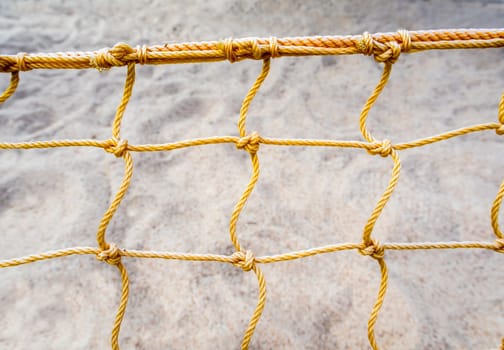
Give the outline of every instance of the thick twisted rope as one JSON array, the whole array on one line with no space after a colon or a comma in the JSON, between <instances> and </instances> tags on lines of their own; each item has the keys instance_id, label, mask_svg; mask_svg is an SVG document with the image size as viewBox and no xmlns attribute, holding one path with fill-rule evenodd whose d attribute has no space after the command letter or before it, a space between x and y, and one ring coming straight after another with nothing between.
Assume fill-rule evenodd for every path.
<instances>
[{"instance_id":1,"label":"thick twisted rope","mask_svg":"<svg viewBox=\"0 0 504 350\"><path fill-rule=\"evenodd\" d=\"M335 36L275 39L228 39L218 42L168 44L157 46L138 46L134 49L122 42L112 48L91 52L4 55L0 57L0 72L11 72L10 84L0 96L0 104L14 94L19 82L19 72L33 69L94 68L101 70L119 66L128 66L123 95L112 123L112 136L105 140L59 140L7 143L0 143L0 149L27 149L73 147L98 147L124 160L125 168L123 179L100 223L96 232L97 247L76 247L0 261L0 268L17 266L38 261L74 255L95 255L98 260L116 266L120 272L122 283L121 295L111 335L112 350L119 350L119 334L129 295L129 278L121 258L152 258L229 263L247 272L252 270L258 279L258 302L243 337L241 349L248 348L266 303L266 283L264 275L258 265L287 261L346 250L357 250L361 255L373 257L379 265L381 278L377 296L368 321L368 337L370 345L374 350L379 349L375 335L375 328L387 289L388 273L385 258L385 250L456 249L487 249L504 254L504 237L499 224L499 214L504 194L504 180L501 184L490 211L491 224L495 237L493 242L466 241L462 242L380 242L372 236L374 227L398 183L401 166L398 151L424 146L475 132L494 130L497 135L504 135L504 93L499 104L497 122L475 125L404 143L394 143L389 139L377 140L367 128L367 120L371 109L389 80L393 64L400 58L401 53L437 49L456 49L504 47L504 30L463 30L410 32L403 30L396 33L374 34L365 33L359 36ZM258 153L261 144L281 146L308 146L353 148L362 149L370 154L392 159L393 163L390 181L369 217L363 229L361 242L344 243L266 256L255 256L252 251L241 246L237 232L237 222L259 178L259 164ZM170 151L183 148L222 143L230 143L250 154L252 169L250 180L231 214L229 228L230 240L236 250L230 255L145 251L123 249L105 239L107 228L128 190L133 174L133 161L131 152L147 152ZM356 54L372 55L376 61L384 64L382 76L361 111L359 122L360 130L365 141L339 140L283 139L262 137L258 132L247 133L246 124L249 107L269 72L271 58L290 56ZM243 100L238 121L238 136L219 136L179 141L174 143L133 145L120 136L121 123L134 86L136 64L157 64L227 60L234 62L249 58L263 61L261 72ZM500 348L504 350L504 337Z\"/></svg>"},{"instance_id":2,"label":"thick twisted rope","mask_svg":"<svg viewBox=\"0 0 504 350\"><path fill-rule=\"evenodd\" d=\"M261 60L286 56L339 55L360 54L373 55L377 61L394 63L402 52L413 53L428 50L496 48L504 46L504 29L455 29L453 30L419 31L409 31L402 30L392 33L383 33L346 36L323 36L280 38L252 38L234 39L230 38L220 41L212 41L177 43L168 43L161 45L131 47L124 43L118 43L113 47L96 51L78 52L36 53L12 55L0 55L0 72L13 72L37 69L82 69L95 68L101 70L117 66L124 66L130 63L149 64L185 63L194 62L210 62L226 60L234 62L246 59Z\"/></svg>"}]
</instances>

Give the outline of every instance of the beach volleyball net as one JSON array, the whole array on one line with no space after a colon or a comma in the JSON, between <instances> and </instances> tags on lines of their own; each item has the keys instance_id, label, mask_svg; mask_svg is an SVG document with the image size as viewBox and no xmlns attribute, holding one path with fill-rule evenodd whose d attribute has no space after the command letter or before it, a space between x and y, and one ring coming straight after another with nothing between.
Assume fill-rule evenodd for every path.
<instances>
[{"instance_id":1,"label":"beach volleyball net","mask_svg":"<svg viewBox=\"0 0 504 350\"><path fill-rule=\"evenodd\" d=\"M373 229L399 181L401 168L400 151L427 145L475 132L491 131L504 136L504 94L499 102L496 122L474 125L403 143L394 143L390 140L377 138L367 128L368 114L389 81L393 65L403 53L413 53L427 50L450 49L476 49L504 47L504 29L488 30L462 30L416 31L401 30L397 32L346 36L322 36L287 38L251 38L204 42L170 43L164 45L131 47L123 42L112 47L92 52L43 53L20 53L16 55L0 55L0 72L11 73L10 84L0 96L1 104L16 92L21 72L37 69L104 69L126 66L126 76L123 94L111 126L111 137L107 139L58 140L5 143L0 143L1 150L71 147L92 147L101 148L124 161L124 175L118 190L98 225L96 235L97 247L72 247L0 261L0 269L64 256L89 254L117 268L122 280L121 297L112 329L111 342L112 349L119 350L119 334L122 321L125 315L129 292L128 272L122 258L148 258L229 263L247 272L251 271L256 275L258 284L258 302L243 336L241 348L247 350L266 303L266 280L260 265L346 250L354 250L377 261L381 278L376 299L368 320L368 337L371 348L379 349L374 329L387 291L388 272L384 254L388 250L451 249L485 249L504 254L504 237L499 224L499 212L504 195L504 180L500 185L490 211L490 219L493 232L488 241L404 242L380 242L373 234ZM359 241L335 244L275 255L257 256L240 243L237 226L240 215L259 178L259 149L262 144L281 146L301 146L355 148L392 160L391 178L381 197L370 214ZM229 227L229 236L235 251L232 255L183 253L164 251L134 250L121 247L106 239L107 228L128 190L134 170L132 152L165 152L183 148L222 143L235 144L238 149L249 153L252 169L249 182L231 213ZM361 110L358 124L364 140L296 139L271 138L247 130L247 119L249 107L269 72L271 59L288 56L345 55L364 54L383 64L383 71L379 81ZM207 137L160 144L133 145L121 136L122 119L133 91L135 80L135 68L137 64L167 64L224 61L237 62L246 59L262 60L261 71L243 100L238 119L238 131L236 135ZM499 345L504 349L504 337Z\"/></svg>"}]
</instances>

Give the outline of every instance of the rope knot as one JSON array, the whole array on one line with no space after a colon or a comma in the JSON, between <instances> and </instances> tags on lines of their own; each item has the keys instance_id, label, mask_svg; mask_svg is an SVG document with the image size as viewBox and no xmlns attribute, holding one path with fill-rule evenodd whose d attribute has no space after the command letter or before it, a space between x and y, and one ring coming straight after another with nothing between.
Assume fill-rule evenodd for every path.
<instances>
[{"instance_id":1,"label":"rope knot","mask_svg":"<svg viewBox=\"0 0 504 350\"><path fill-rule=\"evenodd\" d=\"M235 55L233 44L234 46L233 39L231 38L227 38L220 43L221 49L226 58L227 59L232 63L233 63L237 60L236 53Z\"/></svg>"},{"instance_id":2,"label":"rope knot","mask_svg":"<svg viewBox=\"0 0 504 350\"><path fill-rule=\"evenodd\" d=\"M395 63L398 59L401 53L401 47L397 42L393 41L384 44L386 48L383 51L379 52L380 51L376 52L375 51L374 58L377 62L384 62Z\"/></svg>"},{"instance_id":3,"label":"rope knot","mask_svg":"<svg viewBox=\"0 0 504 350\"><path fill-rule=\"evenodd\" d=\"M258 133L256 132L251 133L251 134L241 138L237 141L236 146L239 149L244 149L250 153L251 154L256 154L259 148L260 143L261 139Z\"/></svg>"},{"instance_id":4,"label":"rope knot","mask_svg":"<svg viewBox=\"0 0 504 350\"><path fill-rule=\"evenodd\" d=\"M270 37L268 41L268 45L259 45L257 39L252 39L251 44L252 57L257 60L262 59L279 57L279 51L278 42L276 37Z\"/></svg>"},{"instance_id":5,"label":"rope knot","mask_svg":"<svg viewBox=\"0 0 504 350\"><path fill-rule=\"evenodd\" d=\"M276 58L280 56L279 51L278 41L277 38L272 36L272 37L269 38L269 54L271 58Z\"/></svg>"},{"instance_id":6,"label":"rope knot","mask_svg":"<svg viewBox=\"0 0 504 350\"><path fill-rule=\"evenodd\" d=\"M499 128L496 129L496 134L499 135L504 135L504 124L501 124Z\"/></svg>"},{"instance_id":7,"label":"rope knot","mask_svg":"<svg viewBox=\"0 0 504 350\"><path fill-rule=\"evenodd\" d=\"M372 35L367 32L363 33L361 40L357 44L358 49L365 55L369 56L373 55L375 60L378 62L387 62L392 64L396 62L402 52L408 52L411 48L411 37L407 30L399 30L398 33L401 39L399 44L397 41L391 41L384 43L380 42L372 37Z\"/></svg>"},{"instance_id":8,"label":"rope knot","mask_svg":"<svg viewBox=\"0 0 504 350\"><path fill-rule=\"evenodd\" d=\"M118 43L111 48L107 48L97 51L90 59L90 65L99 70L100 71L109 69L113 66L123 66L127 64L126 56L135 52L128 44L124 43Z\"/></svg>"},{"instance_id":9,"label":"rope knot","mask_svg":"<svg viewBox=\"0 0 504 350\"><path fill-rule=\"evenodd\" d=\"M393 147L390 140L386 139L384 139L384 140L380 142L376 142L372 144L371 143L371 148L368 149L368 153L372 154L373 155L379 155L383 157L387 157L388 156L392 153L393 149Z\"/></svg>"},{"instance_id":10,"label":"rope knot","mask_svg":"<svg viewBox=\"0 0 504 350\"><path fill-rule=\"evenodd\" d=\"M365 256L370 256L376 259L382 259L384 256L385 250L379 241L375 240L371 240L368 245L363 248L359 248L359 253Z\"/></svg>"},{"instance_id":11,"label":"rope knot","mask_svg":"<svg viewBox=\"0 0 504 350\"><path fill-rule=\"evenodd\" d=\"M244 250L246 251L238 251L236 252L231 256L233 260L232 263L235 266L240 268L244 271L247 272L253 269L255 265L255 257L253 253L249 250Z\"/></svg>"},{"instance_id":12,"label":"rope knot","mask_svg":"<svg viewBox=\"0 0 504 350\"><path fill-rule=\"evenodd\" d=\"M16 59L17 70L20 71L24 71L31 70L31 68L28 68L25 59L26 53L22 52L17 54Z\"/></svg>"},{"instance_id":13,"label":"rope knot","mask_svg":"<svg viewBox=\"0 0 504 350\"><path fill-rule=\"evenodd\" d=\"M96 255L96 257L98 260L106 262L112 265L116 265L120 263L121 262L122 250L117 247L114 243L110 243L107 249L103 250Z\"/></svg>"},{"instance_id":14,"label":"rope knot","mask_svg":"<svg viewBox=\"0 0 504 350\"><path fill-rule=\"evenodd\" d=\"M374 40L370 33L368 32L364 32L361 39L357 44L357 46L362 53L367 56L369 56L373 55L374 47Z\"/></svg>"},{"instance_id":15,"label":"rope knot","mask_svg":"<svg viewBox=\"0 0 504 350\"><path fill-rule=\"evenodd\" d=\"M502 253L504 253L504 238L497 238L495 242L495 247L496 245L495 251Z\"/></svg>"},{"instance_id":16,"label":"rope knot","mask_svg":"<svg viewBox=\"0 0 504 350\"><path fill-rule=\"evenodd\" d=\"M263 54L263 52L262 48L258 43L257 39L253 39L251 43L252 56L253 58L258 60L262 58Z\"/></svg>"},{"instance_id":17,"label":"rope knot","mask_svg":"<svg viewBox=\"0 0 504 350\"><path fill-rule=\"evenodd\" d=\"M123 157L125 153L128 149L128 141L125 139L118 140L114 138L111 140L113 141L112 145L108 146L109 147L104 148L106 152L114 154L115 156L119 158Z\"/></svg>"},{"instance_id":18,"label":"rope knot","mask_svg":"<svg viewBox=\"0 0 504 350\"><path fill-rule=\"evenodd\" d=\"M137 46L136 49L136 53L138 61L139 64L143 65L147 63L147 54L148 54L146 45L141 45L143 46Z\"/></svg>"}]
</instances>

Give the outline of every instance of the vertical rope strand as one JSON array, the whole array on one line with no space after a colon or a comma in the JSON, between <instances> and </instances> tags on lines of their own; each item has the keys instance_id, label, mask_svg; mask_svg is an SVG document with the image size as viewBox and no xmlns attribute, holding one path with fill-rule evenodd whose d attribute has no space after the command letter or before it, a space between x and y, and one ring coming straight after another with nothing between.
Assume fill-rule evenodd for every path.
<instances>
[{"instance_id":1,"label":"vertical rope strand","mask_svg":"<svg viewBox=\"0 0 504 350\"><path fill-rule=\"evenodd\" d=\"M234 246L237 251L242 251L241 244L240 244L236 233L237 227L237 223L240 215L258 180L259 179L260 171L259 161L257 155L251 155L252 169L252 175L247 185L245 190L242 194L233 211L230 221L230 237L232 242Z\"/></svg>"},{"instance_id":2,"label":"vertical rope strand","mask_svg":"<svg viewBox=\"0 0 504 350\"><path fill-rule=\"evenodd\" d=\"M112 126L112 141L115 143L110 147L104 149L108 152L113 153L116 157L124 159L125 169L123 178L120 186L112 202L101 220L97 233L97 242L102 251L102 256L97 257L113 265L116 265L121 275L122 285L121 297L114 323L111 336L111 344L113 350L120 350L119 343L119 337L120 329L126 310L129 293L129 280L127 271L121 260L121 252L116 246L107 242L105 236L107 228L113 217L120 205L130 185L133 173L133 160L131 155L127 148L127 141L120 139L120 132L123 115L131 97L133 88L135 81L135 63L133 62L128 64L124 89L122 98L115 115Z\"/></svg>"},{"instance_id":3,"label":"vertical rope strand","mask_svg":"<svg viewBox=\"0 0 504 350\"><path fill-rule=\"evenodd\" d=\"M133 162L131 154L129 152L125 152L124 156L123 156L125 164L125 170L123 178L120 186L114 198L106 212L102 218L98 229L97 236L97 241L100 248L104 250L108 249L110 247L106 241L105 236L106 230L109 224L118 208L128 189L130 185L133 173Z\"/></svg>"},{"instance_id":4,"label":"vertical rope strand","mask_svg":"<svg viewBox=\"0 0 504 350\"><path fill-rule=\"evenodd\" d=\"M491 213L491 222L494 233L496 237L502 239L504 238L499 226L499 214L502 201L504 197L504 180L500 185L498 192L492 206Z\"/></svg>"},{"instance_id":5,"label":"vertical rope strand","mask_svg":"<svg viewBox=\"0 0 504 350\"><path fill-rule=\"evenodd\" d=\"M374 90L371 95L366 102L361 112L359 124L360 130L364 138L369 142L374 142L375 140L371 135L367 129L367 125L366 125L369 112L386 85L389 79L392 67L392 63L386 62L384 65L384 69L379 82L376 86Z\"/></svg>"},{"instance_id":6,"label":"vertical rope strand","mask_svg":"<svg viewBox=\"0 0 504 350\"><path fill-rule=\"evenodd\" d=\"M127 105L131 97L134 84L135 80L135 63L133 62L128 64L127 69L127 75L125 83L123 95L120 103L116 111L115 117L113 123L112 130L112 134L115 139L120 140L120 131L122 119Z\"/></svg>"},{"instance_id":7,"label":"vertical rope strand","mask_svg":"<svg viewBox=\"0 0 504 350\"><path fill-rule=\"evenodd\" d=\"M499 214L501 205L504 195L504 180L500 186L497 194L492 206L491 211L491 222L494 233L499 240L504 238L499 226ZM500 127L496 130L496 134L504 136L504 93L502 93L498 108L498 120L500 123ZM504 337L503 339L503 348L504 346Z\"/></svg>"},{"instance_id":8,"label":"vertical rope strand","mask_svg":"<svg viewBox=\"0 0 504 350\"><path fill-rule=\"evenodd\" d=\"M266 303L266 283L264 275L261 269L254 264L253 270L257 277L259 289L258 302L254 312L250 320L242 341L241 348L243 350L247 350L250 342L254 333L256 327L260 319Z\"/></svg>"},{"instance_id":9,"label":"vertical rope strand","mask_svg":"<svg viewBox=\"0 0 504 350\"><path fill-rule=\"evenodd\" d=\"M104 250L109 248L109 247L105 239L105 232L112 218L117 210L129 187L131 181L133 170L133 161L130 153L125 149L121 149L122 153L117 153L114 148L110 151L116 154L117 157L123 157L125 162L125 171L124 176L118 191L109 207L103 217L100 223L97 234L97 241L100 248ZM113 139L116 143L115 148L122 146L117 144L120 140L120 131L122 119L127 105L131 97L135 79L135 63L129 63L127 69L127 74L122 98L115 115L112 126L112 133Z\"/></svg>"},{"instance_id":10,"label":"vertical rope strand","mask_svg":"<svg viewBox=\"0 0 504 350\"><path fill-rule=\"evenodd\" d=\"M390 198L399 181L401 165L399 156L395 150L390 146L385 150L385 140L379 150L379 151L382 156L391 156L394 163L391 178L386 189L377 203L363 230L363 241L365 245L369 245L371 242L371 235L377 220L381 214L386 204ZM371 95L366 102L361 112L359 123L360 130L364 138L369 142L375 142L376 140L367 129L367 118L372 107L384 89L389 79L392 68L392 63L388 61L384 63L383 72L379 81Z\"/></svg>"},{"instance_id":11,"label":"vertical rope strand","mask_svg":"<svg viewBox=\"0 0 504 350\"><path fill-rule=\"evenodd\" d=\"M401 165L399 156L396 151L392 151L391 156L394 163L391 178L386 188L381 197L377 203L370 216L364 228L363 233L363 241L366 245L370 244L371 240L371 235L375 225L377 221L380 216L398 184L400 176Z\"/></svg>"},{"instance_id":12,"label":"vertical rope strand","mask_svg":"<svg viewBox=\"0 0 504 350\"><path fill-rule=\"evenodd\" d=\"M126 310L129 294L129 280L127 271L123 264L120 262L116 265L121 275L122 285L121 296L113 327L111 337L111 344L113 350L120 350L119 343L119 337L120 329Z\"/></svg>"},{"instance_id":13,"label":"vertical rope strand","mask_svg":"<svg viewBox=\"0 0 504 350\"><path fill-rule=\"evenodd\" d=\"M261 71L256 80L248 92L242 103L238 124L239 133L243 140L236 146L242 147L249 152L251 158L252 168L252 174L248 184L245 190L242 194L232 213L230 221L230 238L237 252L243 252L236 233L236 228L239 217L259 178L260 167L257 154L258 148L258 143L253 147L252 142L259 142L259 138L257 134L246 137L246 120L251 102L253 100L269 72L270 66L270 59L266 58L263 62ZM258 302L253 315L250 320L242 341L242 350L247 350L266 303L266 282L262 271L257 267L252 258L251 264L251 268L257 276L259 288L259 293ZM248 264L245 264L241 266L244 271L248 271Z\"/></svg>"},{"instance_id":14,"label":"vertical rope strand","mask_svg":"<svg viewBox=\"0 0 504 350\"><path fill-rule=\"evenodd\" d=\"M238 123L238 129L241 137L244 137L246 134L246 128L245 126L249 108L252 100L253 100L261 86L268 74L270 69L270 58L263 60L262 70L259 75L253 85L248 92L242 103L240 111L240 115Z\"/></svg>"},{"instance_id":15,"label":"vertical rope strand","mask_svg":"<svg viewBox=\"0 0 504 350\"><path fill-rule=\"evenodd\" d=\"M381 280L379 289L376 301L371 312L368 322L368 336L369 342L373 350L379 350L375 337L374 331L379 312L383 304L385 297L387 289L388 279L388 270L384 258L380 258L376 259L380 267L381 276Z\"/></svg>"},{"instance_id":16,"label":"vertical rope strand","mask_svg":"<svg viewBox=\"0 0 504 350\"><path fill-rule=\"evenodd\" d=\"M371 236L375 225L383 210L390 198L399 181L401 165L399 155L393 148L391 142L387 140L383 140L376 149L367 151L374 155L378 154L384 157L391 156L394 163L391 176L387 187L378 201L369 218L363 230L362 242L363 248L359 251L364 255L369 255L377 261L380 267L381 275L381 279L380 286L376 301L370 315L368 322L368 340L373 350L379 350L374 331L379 312L383 304L387 290L388 278L388 272L384 257L384 249L377 240L373 240ZM393 63L396 61L400 54L400 50L384 62L384 67L383 72L379 81L371 95L366 102L360 114L359 123L360 130L364 138L369 142L375 142L376 140L367 129L367 119L371 109L389 81ZM398 45L390 45L392 49ZM378 56L375 55L375 61Z\"/></svg>"},{"instance_id":17,"label":"vertical rope strand","mask_svg":"<svg viewBox=\"0 0 504 350\"><path fill-rule=\"evenodd\" d=\"M249 152L251 157L253 173L246 188L235 207L231 216L230 223L230 238L236 250L240 251L241 247L236 234L236 228L237 222L242 210L251 194L259 177L259 172L260 170L258 156L253 152ZM270 67L270 59L268 58L263 61L262 69L255 82L248 92L242 103L238 124L238 129L241 137L246 137L246 120L251 101L252 101L268 74Z\"/></svg>"}]
</instances>

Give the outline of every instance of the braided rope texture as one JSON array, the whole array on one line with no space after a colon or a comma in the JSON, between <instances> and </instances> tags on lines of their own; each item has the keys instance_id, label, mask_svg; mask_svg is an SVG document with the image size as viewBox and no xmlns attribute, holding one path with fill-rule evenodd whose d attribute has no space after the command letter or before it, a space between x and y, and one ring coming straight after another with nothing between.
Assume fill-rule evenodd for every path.
<instances>
[{"instance_id":1,"label":"braided rope texture","mask_svg":"<svg viewBox=\"0 0 504 350\"><path fill-rule=\"evenodd\" d=\"M499 213L504 194L504 180L500 186L492 205L490 217L494 241L428 242L381 242L373 236L373 228L398 184L401 170L400 151L423 146L474 132L493 131L498 135L504 135L504 93L499 103L497 121L469 126L429 137L398 144L375 138L367 128L369 112L389 81L393 65L402 54L437 49L476 49L504 47L504 29L486 30L453 30L408 32L404 29L394 33L365 34L353 36L324 36L277 39L273 37L265 39L249 38L236 40L229 38L221 41L168 44L157 46L139 46L133 48L122 42L113 47L91 52L4 55L0 57L0 71L11 73L10 84L0 96L1 104L15 93L19 80L19 72L37 69L94 69L103 70L126 65L127 70L123 94L112 124L111 138L104 140L59 140L10 143L0 143L0 150L69 147L90 147L101 148L124 161L124 175L118 191L103 216L96 233L97 247L74 247L0 261L0 269L71 255L95 255L97 259L118 268L122 282L121 296L111 334L111 348L118 350L121 324L126 312L129 293L129 277L121 258L148 258L230 263L246 272L253 271L258 281L258 298L256 307L243 336L241 348L247 350L266 303L266 279L259 265L303 258L316 255L346 250L356 250L364 256L369 256L378 263L381 278L376 299L368 320L368 338L371 349L380 349L375 334L375 326L387 291L388 271L385 256L386 250L457 249L485 249L504 254L504 237L499 222ZM362 231L362 241L353 243L342 243L268 256L255 256L252 251L241 245L237 232L237 224L241 213L259 178L259 150L261 144L285 146L341 147L362 149L370 154L392 159L392 169L389 183L371 213ZM230 255L181 253L123 249L106 239L107 228L128 190L134 170L132 152L159 152L203 145L231 143L251 156L252 172L249 182L235 206L229 224L229 233L235 252ZM343 55L364 54L383 64L383 71L379 81L361 110L359 124L364 141L349 141L306 139L282 139L263 137L257 132L248 132L246 126L249 107L269 72L271 59L286 56ZM133 90L136 64L161 64L222 61L236 62L245 59L262 60L262 69L242 102L238 122L238 135L201 138L170 143L133 145L121 137L121 122ZM504 337L499 347L504 350Z\"/></svg>"}]
</instances>

